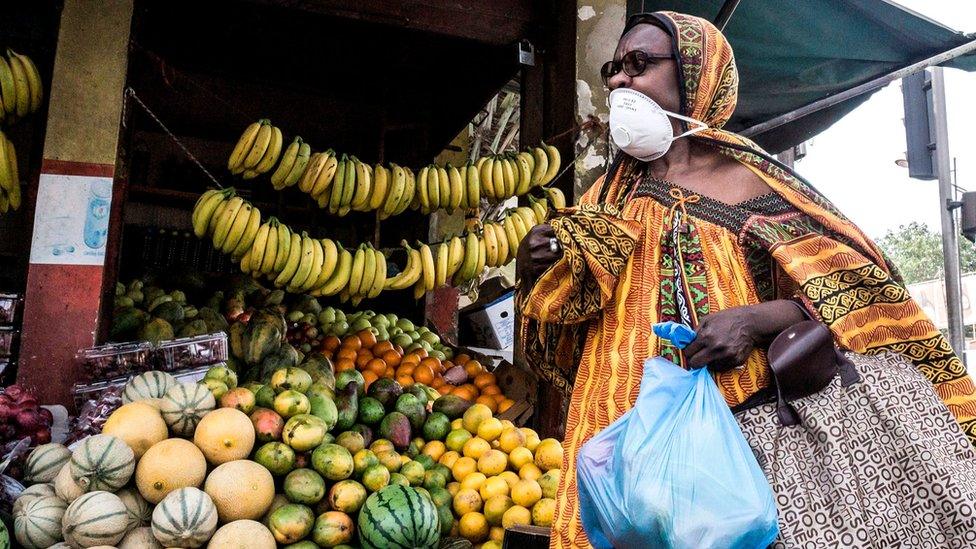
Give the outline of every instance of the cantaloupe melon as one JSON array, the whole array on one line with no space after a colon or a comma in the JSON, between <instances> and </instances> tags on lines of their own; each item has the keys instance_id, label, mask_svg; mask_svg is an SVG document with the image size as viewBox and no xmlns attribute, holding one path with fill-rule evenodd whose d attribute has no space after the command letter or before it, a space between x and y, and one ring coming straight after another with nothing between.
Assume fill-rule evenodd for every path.
<instances>
[{"instance_id":1,"label":"cantaloupe melon","mask_svg":"<svg viewBox=\"0 0 976 549\"><path fill-rule=\"evenodd\" d=\"M128 519L127 532L140 527L148 527L151 520L152 509L149 503L141 495L137 489L131 487L122 489L116 493L125 506L129 515Z\"/></svg>"},{"instance_id":2,"label":"cantaloupe melon","mask_svg":"<svg viewBox=\"0 0 976 549\"><path fill-rule=\"evenodd\" d=\"M168 428L158 409L142 401L123 405L111 414L102 428L102 434L115 436L122 440L132 449L136 461L153 445L168 438Z\"/></svg>"},{"instance_id":3,"label":"cantaloupe melon","mask_svg":"<svg viewBox=\"0 0 976 549\"><path fill-rule=\"evenodd\" d=\"M185 487L199 487L206 477L207 464L203 453L192 443L183 439L167 439L156 444L149 449L140 460L136 469L135 480L140 494L150 503L157 504L173 491Z\"/></svg>"},{"instance_id":4,"label":"cantaloupe melon","mask_svg":"<svg viewBox=\"0 0 976 549\"><path fill-rule=\"evenodd\" d=\"M251 520L237 520L228 523L218 529L208 544L208 549L275 549L276 542L271 532L261 523Z\"/></svg>"},{"instance_id":5,"label":"cantaloupe melon","mask_svg":"<svg viewBox=\"0 0 976 549\"><path fill-rule=\"evenodd\" d=\"M118 549L162 549L162 545L155 538L150 527L140 527L132 530L122 538L118 545Z\"/></svg>"},{"instance_id":6,"label":"cantaloupe melon","mask_svg":"<svg viewBox=\"0 0 976 549\"><path fill-rule=\"evenodd\" d=\"M15 537L20 544L27 549L41 549L46 548L62 540L61 523L66 510L67 504L57 497L49 496L32 500L24 506L23 510L15 519Z\"/></svg>"},{"instance_id":7,"label":"cantaloupe melon","mask_svg":"<svg viewBox=\"0 0 976 549\"><path fill-rule=\"evenodd\" d=\"M71 456L71 451L61 444L51 443L39 446L30 453L25 463L24 480L28 483L48 483L54 480L64 463L67 463Z\"/></svg>"},{"instance_id":8,"label":"cantaloupe melon","mask_svg":"<svg viewBox=\"0 0 976 549\"><path fill-rule=\"evenodd\" d=\"M172 387L179 383L175 377L168 373L160 371L149 371L134 377L127 382L123 390L122 396L122 400L125 404L138 401L149 401L154 405L158 403L157 399L161 398Z\"/></svg>"},{"instance_id":9,"label":"cantaloupe melon","mask_svg":"<svg viewBox=\"0 0 976 549\"><path fill-rule=\"evenodd\" d=\"M70 462L64 465L55 480L54 485L56 495L61 499L67 503L71 503L86 492L81 487L74 479L71 474L71 465Z\"/></svg>"},{"instance_id":10,"label":"cantaloupe melon","mask_svg":"<svg viewBox=\"0 0 976 549\"><path fill-rule=\"evenodd\" d=\"M25 505L35 499L52 496L57 496L53 484L35 484L23 490L14 503L11 514L15 517L21 513Z\"/></svg>"},{"instance_id":11,"label":"cantaloupe melon","mask_svg":"<svg viewBox=\"0 0 976 549\"><path fill-rule=\"evenodd\" d=\"M204 491L212 498L217 509L220 521L225 523L244 519L259 520L267 511L273 500L275 492L274 480L269 471L259 464L249 460L235 460L216 467L210 474L205 483Z\"/></svg>"},{"instance_id":12,"label":"cantaloupe melon","mask_svg":"<svg viewBox=\"0 0 976 549\"><path fill-rule=\"evenodd\" d=\"M196 383L180 383L170 388L158 402L159 407L163 418L174 434L185 437L192 437L197 425L204 416L216 407L216 401L213 395L207 387Z\"/></svg>"},{"instance_id":13,"label":"cantaloupe melon","mask_svg":"<svg viewBox=\"0 0 976 549\"><path fill-rule=\"evenodd\" d=\"M247 415L239 410L231 408L221 408L208 413L199 423L194 434L194 442L201 450L210 463L216 465L246 458L252 451L255 439L254 427Z\"/></svg>"},{"instance_id":14,"label":"cantaloupe melon","mask_svg":"<svg viewBox=\"0 0 976 549\"><path fill-rule=\"evenodd\" d=\"M62 533L66 542L73 547L93 547L99 545L114 545L120 541L124 535L128 522L128 513L122 501L114 494L104 491L92 491L81 496L68 506L62 522Z\"/></svg>"},{"instance_id":15,"label":"cantaloupe melon","mask_svg":"<svg viewBox=\"0 0 976 549\"><path fill-rule=\"evenodd\" d=\"M104 434L97 434L84 439L73 451L70 463L72 477L85 492L100 491L114 492L126 484L132 476L135 468L135 459L133 451L124 441L117 437Z\"/></svg>"},{"instance_id":16,"label":"cantaloupe melon","mask_svg":"<svg viewBox=\"0 0 976 549\"><path fill-rule=\"evenodd\" d=\"M205 544L212 536L216 529L218 518L217 512L212 500L207 494L196 488L188 487L171 492L154 510L152 520L152 531L157 540L166 547L196 548Z\"/></svg>"}]
</instances>

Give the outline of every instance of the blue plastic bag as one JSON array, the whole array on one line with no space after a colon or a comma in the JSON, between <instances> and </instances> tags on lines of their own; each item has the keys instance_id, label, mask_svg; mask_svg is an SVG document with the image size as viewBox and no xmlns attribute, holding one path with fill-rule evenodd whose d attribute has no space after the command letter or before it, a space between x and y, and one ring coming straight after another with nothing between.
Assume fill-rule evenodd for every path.
<instances>
[{"instance_id":1,"label":"blue plastic bag","mask_svg":"<svg viewBox=\"0 0 976 549\"><path fill-rule=\"evenodd\" d=\"M580 450L577 463L578 486L583 526L592 545L598 549L661 548L727 549L764 548L772 544L778 533L776 506L771 489L729 409L707 369L688 371L661 357L646 360L639 395L633 408L585 444ZM682 348L695 337L688 326L669 324L655 326L655 333Z\"/></svg>"}]
</instances>

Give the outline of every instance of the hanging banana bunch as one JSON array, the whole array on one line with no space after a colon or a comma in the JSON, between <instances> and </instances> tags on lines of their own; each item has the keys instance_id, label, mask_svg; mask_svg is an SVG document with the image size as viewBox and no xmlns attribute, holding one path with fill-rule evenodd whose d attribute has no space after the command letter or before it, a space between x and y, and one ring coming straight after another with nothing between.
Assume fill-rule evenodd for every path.
<instances>
[{"instance_id":1,"label":"hanging banana bunch","mask_svg":"<svg viewBox=\"0 0 976 549\"><path fill-rule=\"evenodd\" d=\"M19 209L21 202L21 193L16 153L13 144L1 130L0 132L0 214Z\"/></svg>"},{"instance_id":2,"label":"hanging banana bunch","mask_svg":"<svg viewBox=\"0 0 976 549\"><path fill-rule=\"evenodd\" d=\"M0 55L0 124L10 125L32 113L36 112L41 108L43 99L43 86L38 69L29 57L8 49L6 56ZM19 209L21 202L21 192L16 153L13 143L0 130L0 214Z\"/></svg>"}]
</instances>

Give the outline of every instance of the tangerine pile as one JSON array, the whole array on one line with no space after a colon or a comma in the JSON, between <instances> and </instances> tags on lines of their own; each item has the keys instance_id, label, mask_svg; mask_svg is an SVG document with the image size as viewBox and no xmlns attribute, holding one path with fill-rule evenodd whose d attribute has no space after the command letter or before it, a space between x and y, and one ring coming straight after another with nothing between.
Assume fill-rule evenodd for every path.
<instances>
[{"instance_id":1,"label":"tangerine pile","mask_svg":"<svg viewBox=\"0 0 976 549\"><path fill-rule=\"evenodd\" d=\"M378 341L373 331L366 329L341 339L335 336L329 336L322 342L322 350L334 363L336 373L354 368L361 372L368 388L371 383L381 378L395 379L402 387L408 387L418 382L433 388L443 395L452 394L463 398L471 402L485 405L494 413L504 413L516 402L503 394L493 373L487 371L480 362L464 354L457 354L452 361L430 356L425 349L419 348L406 353L402 347L388 340ZM457 367L464 369L463 383L452 384L445 379L444 374ZM459 369L457 379L461 379Z\"/></svg>"}]
</instances>

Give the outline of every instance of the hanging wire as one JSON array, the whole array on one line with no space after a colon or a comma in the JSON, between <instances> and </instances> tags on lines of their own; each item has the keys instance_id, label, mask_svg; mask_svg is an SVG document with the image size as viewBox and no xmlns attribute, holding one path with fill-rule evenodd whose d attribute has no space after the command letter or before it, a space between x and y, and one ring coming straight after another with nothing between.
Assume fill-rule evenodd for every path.
<instances>
[{"instance_id":1,"label":"hanging wire","mask_svg":"<svg viewBox=\"0 0 976 549\"><path fill-rule=\"evenodd\" d=\"M184 144L160 119L138 96L133 88L127 87L125 91L125 104L127 104L129 99L133 99L163 130L170 138L195 165L219 188L224 189L223 185L218 180L189 150Z\"/></svg>"}]
</instances>

